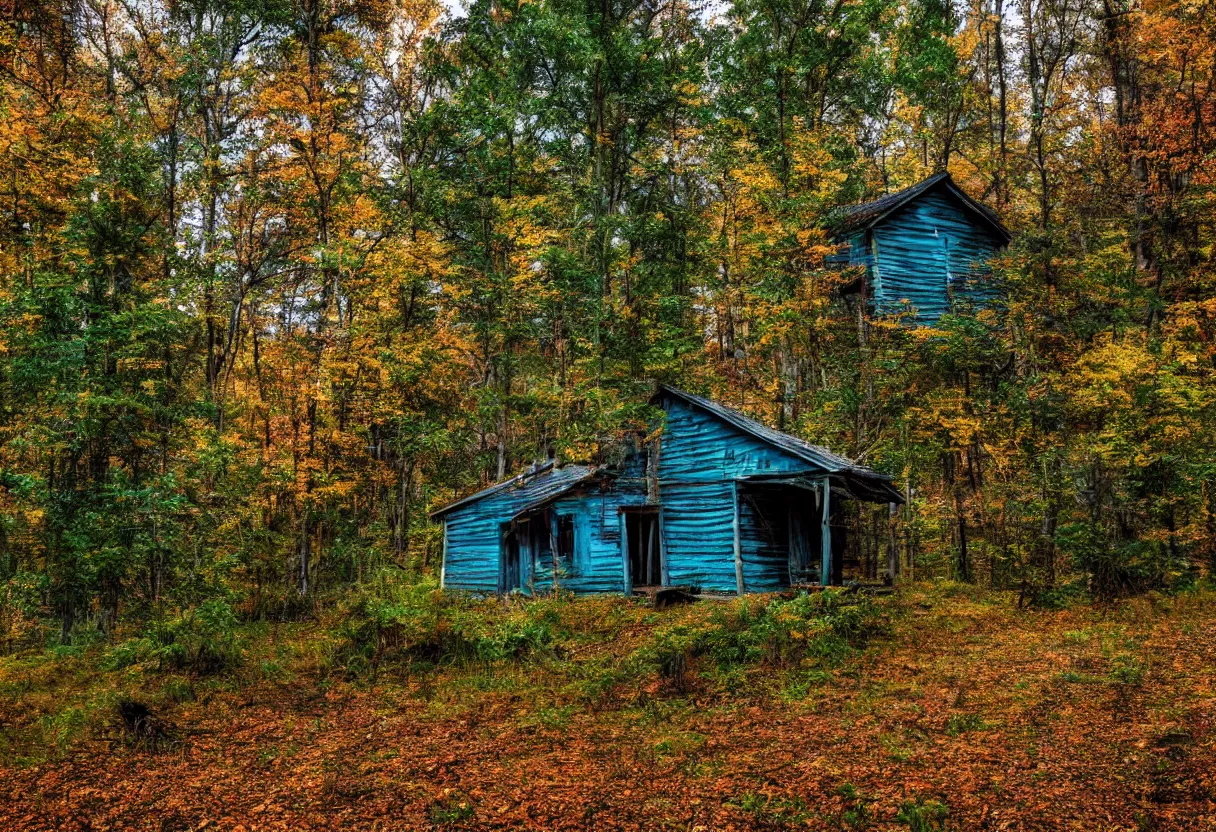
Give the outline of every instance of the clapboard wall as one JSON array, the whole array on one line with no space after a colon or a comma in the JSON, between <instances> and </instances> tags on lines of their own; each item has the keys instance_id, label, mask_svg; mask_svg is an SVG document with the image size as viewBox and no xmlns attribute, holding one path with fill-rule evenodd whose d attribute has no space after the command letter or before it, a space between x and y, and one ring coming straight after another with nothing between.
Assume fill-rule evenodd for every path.
<instances>
[{"instance_id":1,"label":"clapboard wall","mask_svg":"<svg viewBox=\"0 0 1216 832\"><path fill-rule=\"evenodd\" d=\"M610 489L573 495L559 500L552 505L551 511L555 516L568 515L574 517L575 539L575 553L571 564L558 563L557 588L578 593L618 593L627 591L626 564L622 542L622 507L645 504L644 486L640 482L616 481ZM544 553L538 560L533 582L536 591L545 591L554 588L554 559L550 553Z\"/></svg>"},{"instance_id":2,"label":"clapboard wall","mask_svg":"<svg viewBox=\"0 0 1216 832\"><path fill-rule=\"evenodd\" d=\"M668 394L659 399L666 416L659 461L660 498L667 571L671 585L687 585L711 592L735 592L737 587L734 557L734 523L736 478L757 474L820 473L813 465L745 432L709 412ZM741 499L740 532L745 591L772 591L788 586L788 550L773 546L766 533L762 534L753 502Z\"/></svg>"},{"instance_id":3,"label":"clapboard wall","mask_svg":"<svg viewBox=\"0 0 1216 832\"><path fill-rule=\"evenodd\" d=\"M912 311L914 323L933 324L947 313L969 313L997 303L1000 295L993 284L989 260L1007 243L992 225L964 204L944 183L912 198L905 205L873 222L870 226L839 239L848 243L847 259L850 265L865 267L873 310L881 315Z\"/></svg>"},{"instance_id":4,"label":"clapboard wall","mask_svg":"<svg viewBox=\"0 0 1216 832\"><path fill-rule=\"evenodd\" d=\"M445 514L443 585L447 589L495 593L499 588L504 528L518 512L576 479L582 469L570 468L539 476L533 484L503 489L455 509ZM558 564L557 582L560 588L576 592L619 592L625 590L625 575L620 536L620 507L645 503L645 491L642 482L609 479L585 481L548 504L549 518L566 513L574 517L575 553L571 564ZM554 582L554 563L550 553L529 553L521 562L522 578L525 592L552 589Z\"/></svg>"}]
</instances>

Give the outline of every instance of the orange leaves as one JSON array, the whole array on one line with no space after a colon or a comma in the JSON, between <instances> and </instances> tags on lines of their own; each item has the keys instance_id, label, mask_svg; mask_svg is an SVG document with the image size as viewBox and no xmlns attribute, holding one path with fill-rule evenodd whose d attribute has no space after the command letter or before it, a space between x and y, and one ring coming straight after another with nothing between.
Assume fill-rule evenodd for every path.
<instances>
[{"instance_id":1,"label":"orange leaves","mask_svg":"<svg viewBox=\"0 0 1216 832\"><path fill-rule=\"evenodd\" d=\"M926 829L1133 829L1148 822L1170 832L1206 828L1212 824L1211 665L1216 653L1211 597L1205 592L1108 608L1029 612L1015 609L1015 593L984 593L949 583L908 587L891 612L891 632L877 649L809 683L799 671L752 671L728 693L675 696L645 678L586 693L651 635L655 613L619 599L564 601L552 616L577 637L563 645L561 661L384 670L377 681L345 682L328 664L336 635L313 622L249 629L250 669L238 691L216 684L203 701L174 704L170 695L155 698L157 712L181 727L180 745L158 753L115 742L103 731L38 764L13 766L0 786L0 824L24 829L139 828L149 816L193 829L383 829L387 817L402 829L514 827L631 832L665 826L725 830L796 828L825 832L861 826L907 830L912 816ZM22 656L9 671L24 693L0 706L12 736L40 720L52 726L53 694L104 720L94 701L114 698L111 685L140 680L153 692L184 683L131 667L112 677L81 669L82 658L43 664Z\"/></svg>"}]
</instances>

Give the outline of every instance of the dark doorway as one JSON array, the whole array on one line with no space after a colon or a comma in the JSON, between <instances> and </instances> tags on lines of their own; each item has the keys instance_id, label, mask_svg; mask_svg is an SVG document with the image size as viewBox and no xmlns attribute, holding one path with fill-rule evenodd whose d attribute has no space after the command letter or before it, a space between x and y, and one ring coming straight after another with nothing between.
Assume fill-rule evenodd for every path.
<instances>
[{"instance_id":1,"label":"dark doorway","mask_svg":"<svg viewBox=\"0 0 1216 832\"><path fill-rule=\"evenodd\" d=\"M638 510L628 511L625 515L625 527L628 550L631 585L635 588L644 587L657 587L663 585L659 525L659 515L657 507Z\"/></svg>"},{"instance_id":2,"label":"dark doorway","mask_svg":"<svg viewBox=\"0 0 1216 832\"><path fill-rule=\"evenodd\" d=\"M506 532L503 542L500 578L500 591L505 593L522 589L522 564L520 540L521 530L517 528Z\"/></svg>"}]
</instances>

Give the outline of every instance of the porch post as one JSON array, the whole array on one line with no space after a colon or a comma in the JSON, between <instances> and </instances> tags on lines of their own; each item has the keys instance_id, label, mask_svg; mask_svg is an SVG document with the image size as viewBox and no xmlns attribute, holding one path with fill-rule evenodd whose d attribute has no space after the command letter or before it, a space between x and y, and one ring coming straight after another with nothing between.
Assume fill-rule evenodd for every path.
<instances>
[{"instance_id":1,"label":"porch post","mask_svg":"<svg viewBox=\"0 0 1216 832\"><path fill-rule=\"evenodd\" d=\"M741 596L745 591L740 530L740 517L739 484L737 480L733 484L733 516L732 520L733 538L733 549L737 594Z\"/></svg>"},{"instance_id":2,"label":"porch post","mask_svg":"<svg viewBox=\"0 0 1216 832\"><path fill-rule=\"evenodd\" d=\"M446 579L446 563L448 555L448 547L449 543L448 530L448 522L446 516L444 519L444 526L441 562L440 585L440 590L445 589Z\"/></svg>"},{"instance_id":3,"label":"porch post","mask_svg":"<svg viewBox=\"0 0 1216 832\"><path fill-rule=\"evenodd\" d=\"M831 558L832 554L831 545L830 514L830 479L826 477L821 482L822 496L821 542L821 585L827 587L831 582Z\"/></svg>"},{"instance_id":4,"label":"porch post","mask_svg":"<svg viewBox=\"0 0 1216 832\"><path fill-rule=\"evenodd\" d=\"M897 513L897 504L891 501L888 505L888 531L887 576L888 582L893 586L896 580L898 568L898 546L895 533Z\"/></svg>"}]
</instances>

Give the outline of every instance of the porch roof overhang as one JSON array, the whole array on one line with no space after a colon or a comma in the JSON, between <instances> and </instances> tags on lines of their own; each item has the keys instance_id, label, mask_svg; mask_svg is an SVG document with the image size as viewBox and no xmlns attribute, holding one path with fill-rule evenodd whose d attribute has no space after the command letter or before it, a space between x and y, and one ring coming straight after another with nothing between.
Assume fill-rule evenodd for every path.
<instances>
[{"instance_id":1,"label":"porch roof overhang","mask_svg":"<svg viewBox=\"0 0 1216 832\"><path fill-rule=\"evenodd\" d=\"M759 484L784 485L811 491L818 491L825 476L829 479L832 488L851 497L865 502L902 504L905 498L890 482L881 476L868 477L852 473L843 473L825 474L814 472L796 472L790 473L755 474L739 478L739 482Z\"/></svg>"}]
</instances>

